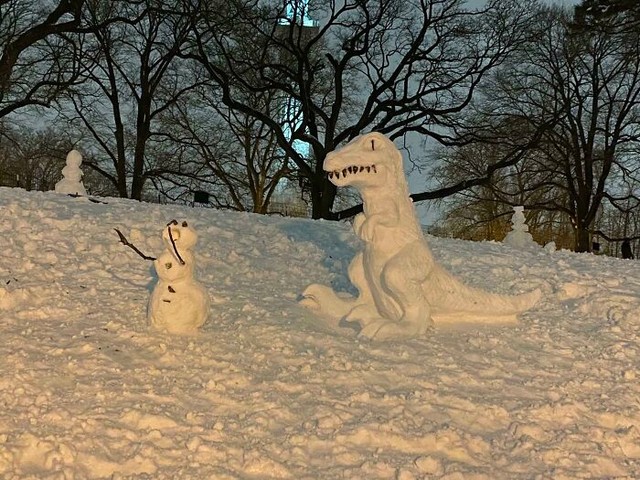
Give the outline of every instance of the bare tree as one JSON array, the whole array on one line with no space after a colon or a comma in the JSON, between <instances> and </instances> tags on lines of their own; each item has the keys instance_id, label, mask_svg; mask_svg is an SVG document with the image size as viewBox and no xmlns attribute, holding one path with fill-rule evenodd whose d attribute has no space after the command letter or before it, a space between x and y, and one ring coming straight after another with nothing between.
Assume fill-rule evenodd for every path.
<instances>
[{"instance_id":1,"label":"bare tree","mask_svg":"<svg viewBox=\"0 0 640 480\"><path fill-rule=\"evenodd\" d=\"M267 213L270 200L281 184L281 180L291 175L290 162L277 143L274 135L265 124L252 117L230 109L221 103L216 86L204 86L174 105L169 116L167 130L173 142L184 147L181 153L182 171L164 179L175 185L179 185L189 193L199 188L210 192L213 203L219 207L252 211L258 213ZM250 103L256 108L268 113L270 109L280 108L280 103L270 92L260 94L252 93Z\"/></svg>"},{"instance_id":2,"label":"bare tree","mask_svg":"<svg viewBox=\"0 0 640 480\"><path fill-rule=\"evenodd\" d=\"M73 54L79 47L77 41L69 36L70 32L76 31L80 28L85 0L60 0L56 2L45 2L37 0L0 0L0 44L2 48L0 54L0 118L26 106L48 106L59 96L60 92L76 81L79 71Z\"/></svg>"},{"instance_id":3,"label":"bare tree","mask_svg":"<svg viewBox=\"0 0 640 480\"><path fill-rule=\"evenodd\" d=\"M466 189L439 202L442 218L441 232L458 237L474 240L502 240L511 227L509 221L513 213L513 207L519 205L539 205L549 202L565 203L566 199L561 198L563 192L554 187L556 173L548 169L538 147L529 150L517 163L496 171L487 182ZM505 145L486 143L473 143L457 148L440 149L438 162L431 175L439 185L451 185L466 177L481 178L489 167L505 157ZM528 208L525 212L527 223L535 241L543 245L553 240L559 247L568 248L573 246L573 231L568 225L568 217L560 212L543 208L534 209ZM509 135L520 136L519 132L511 127Z\"/></svg>"},{"instance_id":4,"label":"bare tree","mask_svg":"<svg viewBox=\"0 0 640 480\"><path fill-rule=\"evenodd\" d=\"M615 17L608 18L604 27L600 22L594 28L575 30L572 26L573 19L568 11L555 7L541 9L540 38L508 60L495 77L486 96L490 99L485 112L489 117L504 116L524 125L531 131L539 130L547 118L556 118L552 128L545 129L534 153L526 153L536 161L528 165L545 174L532 176L526 185L526 189L554 190L553 194L531 198L527 205L530 209L560 212L570 220L574 231L574 248L578 251L589 251L594 223L604 198L615 204L617 195L612 179L626 168L630 158L622 153L628 144L637 141L638 109L640 102L640 46L638 33L614 29Z\"/></svg>"},{"instance_id":5,"label":"bare tree","mask_svg":"<svg viewBox=\"0 0 640 480\"><path fill-rule=\"evenodd\" d=\"M454 141L456 124L455 114L466 108L483 77L494 68L524 39L531 3L515 0L489 0L481 10L467 11L462 0L385 0L373 2L331 0L314 4L299 0L281 3L272 8L257 0L231 0L223 7L204 1L190 2L193 21L193 44L183 55L200 63L210 79L220 85L222 102L230 108L263 122L276 136L279 145L309 184L314 218L336 218L331 212L337 191L327 179L322 167L326 154L342 143L370 130L377 130L396 139L413 131L446 142ZM295 107L286 118L267 114L249 103L241 96L248 91L277 93ZM307 17L315 17L320 23L308 23ZM308 154L295 146L305 144Z\"/></svg>"},{"instance_id":6,"label":"bare tree","mask_svg":"<svg viewBox=\"0 0 640 480\"><path fill-rule=\"evenodd\" d=\"M8 126L4 125L0 139L0 185L23 188L27 190L47 191L53 190L56 182L62 178L61 171L65 164L65 158L69 150L73 148L72 140L68 138L59 129L55 130L51 128L40 130L24 127Z\"/></svg>"},{"instance_id":7,"label":"bare tree","mask_svg":"<svg viewBox=\"0 0 640 480\"><path fill-rule=\"evenodd\" d=\"M92 34L88 39L95 51L95 59L84 65L83 82L69 94L68 99L72 106L72 112L65 111L73 125L80 126L93 141L84 145L90 152L88 166L101 174L113 184L120 196L141 200L146 182L165 173L167 165L156 162L165 139L163 133L155 129L162 125L161 116L183 95L195 86L180 64L176 54L188 35L188 24L185 19L167 12L163 0L151 0L112 2L102 0L95 3L89 12L91 16ZM126 21L107 21L115 18L126 18ZM154 155L149 155L150 149L154 149Z\"/></svg>"},{"instance_id":8,"label":"bare tree","mask_svg":"<svg viewBox=\"0 0 640 480\"><path fill-rule=\"evenodd\" d=\"M606 28L610 23L610 19L615 19L615 30L627 29L630 31L636 29L640 26L640 4L635 0L582 0L579 4L574 7L574 19L571 25L572 28L581 30L590 29L597 25Z\"/></svg>"}]
</instances>

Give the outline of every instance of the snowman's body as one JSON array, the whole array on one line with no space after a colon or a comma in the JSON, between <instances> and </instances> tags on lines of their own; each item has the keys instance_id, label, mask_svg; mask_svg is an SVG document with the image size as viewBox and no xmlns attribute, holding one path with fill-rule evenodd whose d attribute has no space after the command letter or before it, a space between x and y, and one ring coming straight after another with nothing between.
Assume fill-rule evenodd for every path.
<instances>
[{"instance_id":1,"label":"snowman's body","mask_svg":"<svg viewBox=\"0 0 640 480\"><path fill-rule=\"evenodd\" d=\"M192 249L197 240L197 233L184 222L180 225L174 219L163 232L163 240L167 249L153 262L158 276L158 282L151 295L148 307L148 317L151 324L156 328L170 333L185 334L195 333L206 321L209 309L209 295L202 285L194 277L194 268L195 264Z\"/></svg>"},{"instance_id":2,"label":"snowman's body","mask_svg":"<svg viewBox=\"0 0 640 480\"><path fill-rule=\"evenodd\" d=\"M83 173L79 166L82 164L82 155L76 150L71 150L66 157L66 165L62 170L63 179L56 183L55 188L55 192L64 194L81 195L86 196L87 193L83 184L82 179Z\"/></svg>"}]
</instances>

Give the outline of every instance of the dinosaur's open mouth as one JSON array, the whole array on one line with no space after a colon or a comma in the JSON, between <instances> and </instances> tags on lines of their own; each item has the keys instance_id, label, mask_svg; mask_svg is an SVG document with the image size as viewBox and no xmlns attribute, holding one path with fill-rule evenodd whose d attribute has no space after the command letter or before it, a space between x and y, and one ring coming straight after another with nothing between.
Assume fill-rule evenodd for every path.
<instances>
[{"instance_id":1,"label":"dinosaur's open mouth","mask_svg":"<svg viewBox=\"0 0 640 480\"><path fill-rule=\"evenodd\" d=\"M359 174L364 172L369 173L377 173L375 164L365 166L350 166L345 168L341 170L334 170L328 172L328 178L331 179L335 176L339 180L341 176L345 178L349 175L354 174Z\"/></svg>"}]
</instances>

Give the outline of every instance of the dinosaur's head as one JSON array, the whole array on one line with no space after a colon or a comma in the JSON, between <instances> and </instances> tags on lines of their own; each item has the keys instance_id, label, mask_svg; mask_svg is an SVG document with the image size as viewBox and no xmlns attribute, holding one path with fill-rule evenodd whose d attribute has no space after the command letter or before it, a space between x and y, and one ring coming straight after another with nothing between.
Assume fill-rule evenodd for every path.
<instances>
[{"instance_id":1,"label":"dinosaur's head","mask_svg":"<svg viewBox=\"0 0 640 480\"><path fill-rule=\"evenodd\" d=\"M393 188L398 179L404 180L404 174L401 154L392 142L385 136L377 132L373 132L357 137L342 148L328 154L324 162L323 168L328 174L329 180L338 187L353 186L361 190L368 187L373 188L378 187Z\"/></svg>"}]
</instances>

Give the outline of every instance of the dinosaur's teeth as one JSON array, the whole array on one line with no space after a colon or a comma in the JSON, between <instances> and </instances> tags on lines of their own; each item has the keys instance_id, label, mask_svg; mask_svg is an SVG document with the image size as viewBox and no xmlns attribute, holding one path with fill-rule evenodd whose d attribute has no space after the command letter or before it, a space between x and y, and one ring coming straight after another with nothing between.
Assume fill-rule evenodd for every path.
<instances>
[{"instance_id":1,"label":"dinosaur's teeth","mask_svg":"<svg viewBox=\"0 0 640 480\"><path fill-rule=\"evenodd\" d=\"M369 174L373 170L374 173L378 173L375 165L365 166L357 166L353 165L345 168L341 170L328 171L327 173L329 180L334 178L340 179L342 173L342 177L345 178L347 177L347 174L355 174L363 172L366 170Z\"/></svg>"}]
</instances>

